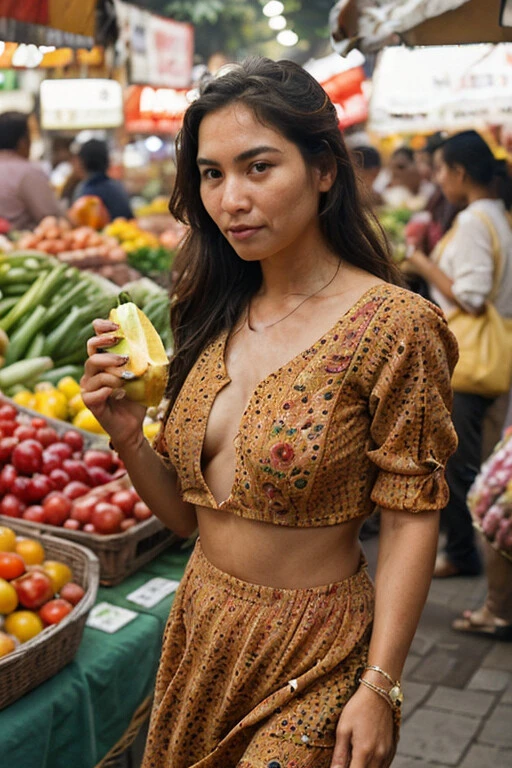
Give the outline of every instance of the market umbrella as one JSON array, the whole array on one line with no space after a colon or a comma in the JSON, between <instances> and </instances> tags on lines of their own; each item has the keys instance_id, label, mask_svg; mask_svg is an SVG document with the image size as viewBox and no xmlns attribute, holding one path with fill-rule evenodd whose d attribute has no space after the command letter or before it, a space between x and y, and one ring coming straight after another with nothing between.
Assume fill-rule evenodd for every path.
<instances>
[{"instance_id":1,"label":"market umbrella","mask_svg":"<svg viewBox=\"0 0 512 768\"><path fill-rule=\"evenodd\" d=\"M365 52L376 51L387 45L400 42L412 45L441 45L486 42L499 42L512 41L512 0L338 0L330 15L330 27L335 50L343 55L356 46Z\"/></svg>"}]
</instances>

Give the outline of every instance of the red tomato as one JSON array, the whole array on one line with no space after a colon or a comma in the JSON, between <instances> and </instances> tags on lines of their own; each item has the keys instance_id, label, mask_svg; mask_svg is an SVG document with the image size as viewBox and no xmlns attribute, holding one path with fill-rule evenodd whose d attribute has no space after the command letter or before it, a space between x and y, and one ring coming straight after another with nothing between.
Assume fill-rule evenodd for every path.
<instances>
[{"instance_id":1,"label":"red tomato","mask_svg":"<svg viewBox=\"0 0 512 768\"><path fill-rule=\"evenodd\" d=\"M123 532L128 530L133 527L137 524L137 522L133 517L129 517L121 521L120 527Z\"/></svg>"},{"instance_id":2,"label":"red tomato","mask_svg":"<svg viewBox=\"0 0 512 768\"><path fill-rule=\"evenodd\" d=\"M10 491L11 488L14 481L18 476L16 469L10 464L6 464L0 472L0 495Z\"/></svg>"},{"instance_id":3,"label":"red tomato","mask_svg":"<svg viewBox=\"0 0 512 768\"><path fill-rule=\"evenodd\" d=\"M97 503L97 498L90 497L77 500L73 505L70 517L83 525L90 522L93 509L94 509Z\"/></svg>"},{"instance_id":4,"label":"red tomato","mask_svg":"<svg viewBox=\"0 0 512 768\"><path fill-rule=\"evenodd\" d=\"M62 437L63 441L71 447L73 451L82 451L84 444L83 438L81 434L74 430L67 430Z\"/></svg>"},{"instance_id":5,"label":"red tomato","mask_svg":"<svg viewBox=\"0 0 512 768\"><path fill-rule=\"evenodd\" d=\"M62 467L68 474L71 480L82 482L90 486L91 484L89 472L87 468L83 462L73 459L64 459Z\"/></svg>"},{"instance_id":6,"label":"red tomato","mask_svg":"<svg viewBox=\"0 0 512 768\"><path fill-rule=\"evenodd\" d=\"M60 468L56 468L49 473L49 477L52 482L57 490L62 490L70 481L69 475L64 470Z\"/></svg>"},{"instance_id":7,"label":"red tomato","mask_svg":"<svg viewBox=\"0 0 512 768\"><path fill-rule=\"evenodd\" d=\"M34 522L39 523L43 523L45 519L45 516L43 508L41 505L31 505L24 510L22 514L22 518Z\"/></svg>"},{"instance_id":8,"label":"red tomato","mask_svg":"<svg viewBox=\"0 0 512 768\"><path fill-rule=\"evenodd\" d=\"M112 534L117 533L121 530L120 526L124 516L120 508L107 502L98 502L91 515L91 521L98 533L107 534Z\"/></svg>"},{"instance_id":9,"label":"red tomato","mask_svg":"<svg viewBox=\"0 0 512 768\"><path fill-rule=\"evenodd\" d=\"M57 598L56 599L50 600L43 605L38 612L40 617L45 625L46 626L57 624L72 611L73 606L67 599Z\"/></svg>"},{"instance_id":10,"label":"red tomato","mask_svg":"<svg viewBox=\"0 0 512 768\"><path fill-rule=\"evenodd\" d=\"M133 495L129 489L123 489L113 493L110 502L120 507L125 516L128 516L132 514L136 500Z\"/></svg>"},{"instance_id":11,"label":"red tomato","mask_svg":"<svg viewBox=\"0 0 512 768\"><path fill-rule=\"evenodd\" d=\"M22 424L22 425L17 426L14 432L14 436L17 437L20 442L24 440L35 439L37 432L35 428L29 425Z\"/></svg>"},{"instance_id":12,"label":"red tomato","mask_svg":"<svg viewBox=\"0 0 512 768\"><path fill-rule=\"evenodd\" d=\"M137 520L142 521L147 519L152 516L152 511L143 501L139 501L134 505L133 515Z\"/></svg>"},{"instance_id":13,"label":"red tomato","mask_svg":"<svg viewBox=\"0 0 512 768\"><path fill-rule=\"evenodd\" d=\"M96 529L94 525L92 523L88 523L83 526L83 531L89 533L96 533Z\"/></svg>"},{"instance_id":14,"label":"red tomato","mask_svg":"<svg viewBox=\"0 0 512 768\"><path fill-rule=\"evenodd\" d=\"M0 578L2 578L9 581L18 577L25 573L25 564L23 559L19 554L12 552L0 552Z\"/></svg>"},{"instance_id":15,"label":"red tomato","mask_svg":"<svg viewBox=\"0 0 512 768\"><path fill-rule=\"evenodd\" d=\"M0 420L15 420L18 415L18 412L16 408L8 403L3 403L5 404L0 405Z\"/></svg>"},{"instance_id":16,"label":"red tomato","mask_svg":"<svg viewBox=\"0 0 512 768\"><path fill-rule=\"evenodd\" d=\"M104 485L112 481L113 476L109 474L106 470L100 467L92 466L88 467L89 474L91 483L94 487Z\"/></svg>"},{"instance_id":17,"label":"red tomato","mask_svg":"<svg viewBox=\"0 0 512 768\"><path fill-rule=\"evenodd\" d=\"M26 507L25 503L21 501L18 497L11 493L7 493L0 502L0 514L2 514L11 517L21 517Z\"/></svg>"},{"instance_id":18,"label":"red tomato","mask_svg":"<svg viewBox=\"0 0 512 768\"><path fill-rule=\"evenodd\" d=\"M43 508L45 516L45 522L60 527L69 516L72 506L71 502L61 491L53 491L44 499Z\"/></svg>"},{"instance_id":19,"label":"red tomato","mask_svg":"<svg viewBox=\"0 0 512 768\"><path fill-rule=\"evenodd\" d=\"M58 456L47 449L44 449L42 457L42 473L49 475L55 469L61 469L63 460Z\"/></svg>"},{"instance_id":20,"label":"red tomato","mask_svg":"<svg viewBox=\"0 0 512 768\"><path fill-rule=\"evenodd\" d=\"M17 470L23 474L30 475L40 471L42 466L42 446L35 440L29 439L21 442L13 449L12 456L12 463Z\"/></svg>"},{"instance_id":21,"label":"red tomato","mask_svg":"<svg viewBox=\"0 0 512 768\"><path fill-rule=\"evenodd\" d=\"M51 444L45 450L59 457L62 463L66 459L71 458L73 452L71 448L67 443L60 441Z\"/></svg>"},{"instance_id":22,"label":"red tomato","mask_svg":"<svg viewBox=\"0 0 512 768\"><path fill-rule=\"evenodd\" d=\"M47 426L37 429L36 434L36 439L45 447L47 447L59 441L59 437L55 429Z\"/></svg>"},{"instance_id":23,"label":"red tomato","mask_svg":"<svg viewBox=\"0 0 512 768\"><path fill-rule=\"evenodd\" d=\"M26 495L29 502L39 501L45 498L56 487L50 478L43 474L35 474L32 478L28 479L28 486Z\"/></svg>"},{"instance_id":24,"label":"red tomato","mask_svg":"<svg viewBox=\"0 0 512 768\"><path fill-rule=\"evenodd\" d=\"M24 607L30 610L38 609L45 603L52 598L54 593L52 582L49 576L39 570L34 570L13 581L13 585L17 591L20 604Z\"/></svg>"},{"instance_id":25,"label":"red tomato","mask_svg":"<svg viewBox=\"0 0 512 768\"><path fill-rule=\"evenodd\" d=\"M81 526L79 521L71 518L67 518L64 522L62 527L69 530L79 530Z\"/></svg>"},{"instance_id":26,"label":"red tomato","mask_svg":"<svg viewBox=\"0 0 512 768\"><path fill-rule=\"evenodd\" d=\"M11 436L7 436L0 439L0 462L4 463L10 461L14 448L18 445L19 441L18 437Z\"/></svg>"},{"instance_id":27,"label":"red tomato","mask_svg":"<svg viewBox=\"0 0 512 768\"><path fill-rule=\"evenodd\" d=\"M60 591L60 597L66 600L74 606L80 601L85 594L85 590L79 585L73 582L69 582L63 586Z\"/></svg>"},{"instance_id":28,"label":"red tomato","mask_svg":"<svg viewBox=\"0 0 512 768\"><path fill-rule=\"evenodd\" d=\"M113 466L113 454L108 451L89 449L84 453L83 460L88 467L100 467L108 472Z\"/></svg>"},{"instance_id":29,"label":"red tomato","mask_svg":"<svg viewBox=\"0 0 512 768\"><path fill-rule=\"evenodd\" d=\"M3 436L13 436L14 432L18 425L15 421L5 420L0 420L0 430Z\"/></svg>"},{"instance_id":30,"label":"red tomato","mask_svg":"<svg viewBox=\"0 0 512 768\"><path fill-rule=\"evenodd\" d=\"M83 496L91 490L89 486L82 482L75 480L71 480L62 490L65 496L72 500L76 499Z\"/></svg>"},{"instance_id":31,"label":"red tomato","mask_svg":"<svg viewBox=\"0 0 512 768\"><path fill-rule=\"evenodd\" d=\"M28 493L29 489L30 479L27 477L22 476L18 476L13 482L11 488L11 493L18 497L22 501L26 503L35 500L30 498Z\"/></svg>"},{"instance_id":32,"label":"red tomato","mask_svg":"<svg viewBox=\"0 0 512 768\"><path fill-rule=\"evenodd\" d=\"M43 428L48 426L48 422L43 418L39 417L35 417L31 419L31 423L34 428L37 429Z\"/></svg>"}]
</instances>

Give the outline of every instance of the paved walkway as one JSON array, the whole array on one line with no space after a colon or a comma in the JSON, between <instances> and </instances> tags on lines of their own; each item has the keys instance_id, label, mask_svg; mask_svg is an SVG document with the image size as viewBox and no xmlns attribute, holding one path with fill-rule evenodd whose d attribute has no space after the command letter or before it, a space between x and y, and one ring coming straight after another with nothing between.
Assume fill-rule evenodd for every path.
<instances>
[{"instance_id":1,"label":"paved walkway","mask_svg":"<svg viewBox=\"0 0 512 768\"><path fill-rule=\"evenodd\" d=\"M464 634L451 630L451 621L466 608L474 609L481 605L485 596L485 578L456 578L433 581L426 606L406 664L403 682L405 700L403 727L397 755L391 768L444 768L449 765L458 768L512 768L512 643L500 643L483 637ZM372 570L376 562L377 540L373 538L363 543Z\"/></svg>"},{"instance_id":2,"label":"paved walkway","mask_svg":"<svg viewBox=\"0 0 512 768\"><path fill-rule=\"evenodd\" d=\"M474 609L482 604L485 594L485 578L458 578L433 581L426 606L406 664L403 685L405 698L403 726L397 755L391 768L512 768L512 643L499 643L486 638L458 633L451 629L451 621L466 608ZM132 751L132 762L121 759L118 768L137 768L140 764L145 733L141 733ZM362 543L369 561L370 571L374 574L378 539L372 538Z\"/></svg>"}]
</instances>

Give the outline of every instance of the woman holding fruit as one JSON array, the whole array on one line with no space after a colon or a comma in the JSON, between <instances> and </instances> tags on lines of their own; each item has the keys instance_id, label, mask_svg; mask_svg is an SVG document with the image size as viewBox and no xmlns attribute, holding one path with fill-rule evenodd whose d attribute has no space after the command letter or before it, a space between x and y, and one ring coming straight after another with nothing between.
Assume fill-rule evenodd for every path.
<instances>
[{"instance_id":1,"label":"woman holding fruit","mask_svg":"<svg viewBox=\"0 0 512 768\"><path fill-rule=\"evenodd\" d=\"M443 466L456 445L450 418L450 372L456 357L455 344L440 312L421 298L402 289L381 238L359 202L354 175L331 102L316 81L295 63L251 60L208 82L201 96L188 108L178 146L178 174L170 211L191 226L182 250L172 312L175 349L168 380L169 408L153 450L141 432L145 408L124 395L129 357L107 352L124 331L109 321L97 320L82 381L83 399L110 435L141 497L171 529L185 538L198 528L200 535L177 594L165 634L144 768L309 768L383 768L390 765L398 736L401 695L399 678L428 591L436 550L439 510L447 502ZM362 522L378 505L382 513L379 559L374 589L357 539Z\"/></svg>"}]
</instances>

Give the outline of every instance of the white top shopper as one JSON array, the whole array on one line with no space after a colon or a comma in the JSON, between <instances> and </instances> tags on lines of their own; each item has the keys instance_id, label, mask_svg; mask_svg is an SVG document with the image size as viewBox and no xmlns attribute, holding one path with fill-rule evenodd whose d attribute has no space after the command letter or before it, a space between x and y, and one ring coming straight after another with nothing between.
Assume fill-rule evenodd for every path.
<instances>
[{"instance_id":1,"label":"white top shopper","mask_svg":"<svg viewBox=\"0 0 512 768\"><path fill-rule=\"evenodd\" d=\"M512 317L512 228L502 200L480 199L471 204L459 214L454 224L456 230L445 246L436 248L431 258L435 259L443 272L453 280L452 291L462 306L471 312L477 312L481 309L491 293L494 277L494 262L492 252L493 236L484 216L492 223L501 246L502 274L498 291L493 303L503 317ZM432 298L447 314L457 307L449 300L432 284L430 291ZM482 219L478 214L483 214Z\"/></svg>"}]
</instances>

